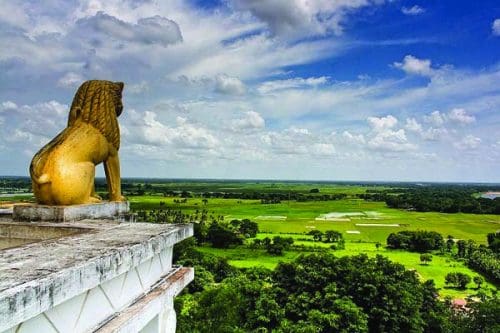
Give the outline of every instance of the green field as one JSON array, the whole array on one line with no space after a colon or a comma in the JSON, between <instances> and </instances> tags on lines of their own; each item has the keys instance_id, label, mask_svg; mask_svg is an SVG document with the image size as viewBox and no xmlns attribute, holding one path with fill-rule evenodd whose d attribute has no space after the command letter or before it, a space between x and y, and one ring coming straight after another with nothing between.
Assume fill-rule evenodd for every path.
<instances>
[{"instance_id":1,"label":"green field","mask_svg":"<svg viewBox=\"0 0 500 333\"><path fill-rule=\"evenodd\" d=\"M464 298L477 292L476 287L474 283L470 283L467 290L459 290L446 287L444 278L447 273L454 272L461 272L473 276L480 275L467 267L461 262L455 260L449 256L433 255L433 259L431 263L427 265L420 264L420 254L396 250L389 250L382 247L377 250L374 244L368 243L353 243L347 242L344 250L337 250L332 252L338 257L356 255L362 253L372 256L379 254L387 257L391 260L402 264L408 269L415 270L423 281L432 279L440 290L441 297ZM240 247L229 249L217 249L209 247L200 247L199 249L203 252L226 258L230 264L236 267L245 268L261 266L272 270L281 261L287 262L296 258L301 254L306 254L309 252L289 250L282 256L270 256L263 250L256 250ZM490 290L496 287L490 283L485 282L482 287L483 290ZM295 244L305 244L310 245L314 242L295 242ZM329 244L319 243L313 243L320 246L329 247Z\"/></svg>"},{"instance_id":2,"label":"green field","mask_svg":"<svg viewBox=\"0 0 500 333\"><path fill-rule=\"evenodd\" d=\"M458 290L445 287L444 276L450 272L464 272L472 277L479 274L469 269L461 262L448 255L433 255L433 261L428 265L421 265L420 254L375 247L375 242L385 245L389 233L405 230L430 230L438 232L445 237L451 235L456 239L471 239L481 244L486 244L486 234L500 229L500 215L450 214L431 212L425 213L387 208L384 202L374 202L351 198L333 201L310 201L306 202L286 201L276 204L262 204L260 200L228 199L211 198L205 203L198 197L190 198L184 203L174 202L177 198L149 195L129 197L132 209L137 210L158 209L163 201L163 208L180 209L187 213L204 210L215 216L223 215L225 220L248 218L258 223L260 232L257 238L272 237L278 235L295 238L295 245L314 246L329 248L330 244L311 241L311 237L305 234L312 230L336 230L342 232L346 241L345 249L333 251L337 256L354 255L362 253L372 256L379 254L386 256L391 260L402 264L408 269L415 270L423 280L434 279L442 297L464 298L477 292L474 283L470 283L467 290ZM232 265L243 268L260 266L272 269L281 261L290 261L310 250L286 250L283 256L271 256L263 250L255 250L244 246L228 249L219 249L203 246L198 249L204 252L227 258ZM364 193L367 188L352 186L339 186L326 189L321 188L321 193ZM293 190L309 191L311 185L298 184ZM258 184L246 184L244 190L261 190ZM486 282L483 286L483 290L491 290L495 286ZM217 188L226 191L239 189L235 187ZM272 187L273 192L277 192L276 188ZM268 189L272 186L267 184Z\"/></svg>"},{"instance_id":3,"label":"green field","mask_svg":"<svg viewBox=\"0 0 500 333\"><path fill-rule=\"evenodd\" d=\"M139 196L130 198L132 210L159 208L159 201L165 202L165 207L176 209L181 209L188 212L204 209L216 215L223 215L226 220L248 218L258 222L260 231L266 233L306 233L311 230L337 230L343 232L346 240L384 243L389 233L405 230L414 230L421 229L437 231L445 236L451 235L457 239L471 239L479 243L486 243L486 234L500 229L500 215L449 214L430 212L424 213L386 208L385 202L370 202L358 199L353 199L330 201L297 202L293 201L276 204L262 204L257 200L225 199L209 199L205 205L200 198L189 198L185 204L173 203L174 198L158 196ZM332 212L341 213L357 212L363 215L329 220L315 220L322 214L327 214ZM374 224L379 226L359 226L355 224ZM399 224L399 227L379 225L383 224ZM359 234L349 234L345 231L359 231Z\"/></svg>"}]
</instances>

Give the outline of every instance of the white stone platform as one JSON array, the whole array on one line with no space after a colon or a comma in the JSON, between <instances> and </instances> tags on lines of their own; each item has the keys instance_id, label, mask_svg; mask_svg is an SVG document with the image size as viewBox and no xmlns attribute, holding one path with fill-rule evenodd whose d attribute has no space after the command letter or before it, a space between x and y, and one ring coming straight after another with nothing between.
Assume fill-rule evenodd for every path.
<instances>
[{"instance_id":1,"label":"white stone platform","mask_svg":"<svg viewBox=\"0 0 500 333\"><path fill-rule=\"evenodd\" d=\"M13 210L13 217L14 221L25 221L29 222L38 221L59 222L80 221L86 219L108 219L119 220L121 216L129 213L129 202L125 201L123 202L105 202L92 204L88 204L65 206L55 206L32 204L22 204L14 205Z\"/></svg>"},{"instance_id":2,"label":"white stone platform","mask_svg":"<svg viewBox=\"0 0 500 333\"><path fill-rule=\"evenodd\" d=\"M194 277L193 269L172 266L172 250L174 244L193 235L192 225L155 224L149 223L120 223L107 220L85 220L80 222L62 223L35 223L52 228L81 228L78 233L54 239L43 240L18 247L0 250L0 333L10 333L123 332L151 332L174 333L176 318L172 300ZM20 223L12 222L13 226Z\"/></svg>"}]
</instances>

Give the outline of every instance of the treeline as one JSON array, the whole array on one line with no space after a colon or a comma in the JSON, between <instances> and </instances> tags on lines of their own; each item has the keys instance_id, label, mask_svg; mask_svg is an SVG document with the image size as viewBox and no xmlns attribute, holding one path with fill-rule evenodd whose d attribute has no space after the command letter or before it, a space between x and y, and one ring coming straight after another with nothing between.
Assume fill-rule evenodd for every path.
<instances>
[{"instance_id":1,"label":"treeline","mask_svg":"<svg viewBox=\"0 0 500 333\"><path fill-rule=\"evenodd\" d=\"M495 233L491 233L487 235L488 246L478 245L473 240L465 241L461 240L457 242L458 251L457 256L464 258L467 265L472 269L481 273L498 285L500 285L500 249L499 245L500 241L500 232Z\"/></svg>"},{"instance_id":2,"label":"treeline","mask_svg":"<svg viewBox=\"0 0 500 333\"><path fill-rule=\"evenodd\" d=\"M167 191L162 193L166 196L177 196L185 198L194 197L226 199L236 199L259 200L263 201L263 203L278 203L282 201L292 200L301 202L310 201L325 201L340 200L346 198L347 194L343 193L327 194L318 194L320 193L307 194L298 192L282 193L254 192L208 192L198 193L183 191Z\"/></svg>"},{"instance_id":3,"label":"treeline","mask_svg":"<svg viewBox=\"0 0 500 333\"><path fill-rule=\"evenodd\" d=\"M399 232L390 234L387 239L387 247L394 249L402 249L410 251L421 252L426 252L440 249L444 244L444 240L441 234L433 231L403 231Z\"/></svg>"},{"instance_id":4,"label":"treeline","mask_svg":"<svg viewBox=\"0 0 500 333\"><path fill-rule=\"evenodd\" d=\"M380 190L370 189L364 194L359 194L358 197L366 200L375 201L383 201L391 208L414 210L422 212L427 212L431 211L447 213L457 213L490 214L500 214L500 198L492 199L477 197L477 194L489 190L498 190L498 187L465 186L453 186L435 185L433 186L427 186Z\"/></svg>"},{"instance_id":5,"label":"treeline","mask_svg":"<svg viewBox=\"0 0 500 333\"><path fill-rule=\"evenodd\" d=\"M444 332L494 332L500 323L498 315L500 304L499 298L482 296L481 302L469 301L467 312L453 310L450 301L440 301L433 281L421 282L415 272L406 270L402 264L393 263L383 256L369 257L365 255L337 258L331 254L322 252L300 257L289 263L281 263L272 271L261 268L237 270L227 265L227 261L204 255L186 246L185 241L175 247L175 256L182 265L195 265L195 281L188 287L188 292L176 298L177 325L179 331L196 333L263 332L289 333L296 332Z\"/></svg>"}]
</instances>

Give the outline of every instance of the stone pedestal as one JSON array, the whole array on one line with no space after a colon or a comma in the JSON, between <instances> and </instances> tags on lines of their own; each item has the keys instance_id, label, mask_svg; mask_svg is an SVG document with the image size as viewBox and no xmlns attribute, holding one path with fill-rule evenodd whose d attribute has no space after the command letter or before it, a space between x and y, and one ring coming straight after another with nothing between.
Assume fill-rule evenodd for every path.
<instances>
[{"instance_id":1,"label":"stone pedestal","mask_svg":"<svg viewBox=\"0 0 500 333\"><path fill-rule=\"evenodd\" d=\"M101 203L64 206L53 206L32 204L24 205L15 205L13 209L13 221L39 221L62 222L70 222L88 219L107 219L118 220L129 213L129 202L103 202Z\"/></svg>"}]
</instances>

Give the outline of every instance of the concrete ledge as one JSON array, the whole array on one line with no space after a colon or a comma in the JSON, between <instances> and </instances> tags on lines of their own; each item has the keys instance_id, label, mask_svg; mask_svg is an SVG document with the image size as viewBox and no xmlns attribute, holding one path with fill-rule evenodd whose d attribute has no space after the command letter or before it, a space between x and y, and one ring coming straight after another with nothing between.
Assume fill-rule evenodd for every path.
<instances>
[{"instance_id":1,"label":"concrete ledge","mask_svg":"<svg viewBox=\"0 0 500 333\"><path fill-rule=\"evenodd\" d=\"M24 205L14 205L13 212L13 221L42 221L59 222L80 221L86 219L118 219L129 212L129 202L104 202L102 203L66 206L53 206L32 204Z\"/></svg>"},{"instance_id":2,"label":"concrete ledge","mask_svg":"<svg viewBox=\"0 0 500 333\"><path fill-rule=\"evenodd\" d=\"M181 290L191 282L194 278L194 268L181 267L170 275L165 277L158 283L156 287L109 321L100 328L95 331L95 333L119 333L138 332L162 310L171 299L179 294Z\"/></svg>"},{"instance_id":3,"label":"concrete ledge","mask_svg":"<svg viewBox=\"0 0 500 333\"><path fill-rule=\"evenodd\" d=\"M154 224L148 223L114 224L94 221L76 223L86 225L94 229L82 234L30 244L20 247L0 251L0 332L32 318L65 301L105 282L138 266L178 242L193 235L193 225Z\"/></svg>"}]
</instances>

